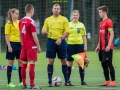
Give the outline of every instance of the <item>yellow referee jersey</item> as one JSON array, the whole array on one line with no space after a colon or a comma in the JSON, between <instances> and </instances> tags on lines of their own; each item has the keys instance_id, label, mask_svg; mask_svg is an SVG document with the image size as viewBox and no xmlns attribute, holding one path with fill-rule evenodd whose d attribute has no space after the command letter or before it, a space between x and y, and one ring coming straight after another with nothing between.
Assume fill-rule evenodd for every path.
<instances>
[{"instance_id":1,"label":"yellow referee jersey","mask_svg":"<svg viewBox=\"0 0 120 90\"><path fill-rule=\"evenodd\" d=\"M42 29L43 30L48 30L48 36L47 37L52 39L55 40L60 39L58 38L62 37L65 32L69 32L69 23L66 17L60 15L56 18L53 16L51 16L47 18L46 19L44 23L44 25Z\"/></svg>"},{"instance_id":2,"label":"yellow referee jersey","mask_svg":"<svg viewBox=\"0 0 120 90\"><path fill-rule=\"evenodd\" d=\"M6 25L5 25L5 34L9 35L9 39L11 42L20 42L20 37L19 37L19 20L17 20L17 22L13 22L13 25L10 23L10 21L7 21ZM14 26L13 25L14 25Z\"/></svg>"},{"instance_id":3,"label":"yellow referee jersey","mask_svg":"<svg viewBox=\"0 0 120 90\"><path fill-rule=\"evenodd\" d=\"M69 22L70 31L69 35L67 39L67 44L83 44L84 43L83 40L83 36L86 35L86 31L85 27L83 23L79 22L76 24L72 23L74 22Z\"/></svg>"}]
</instances>

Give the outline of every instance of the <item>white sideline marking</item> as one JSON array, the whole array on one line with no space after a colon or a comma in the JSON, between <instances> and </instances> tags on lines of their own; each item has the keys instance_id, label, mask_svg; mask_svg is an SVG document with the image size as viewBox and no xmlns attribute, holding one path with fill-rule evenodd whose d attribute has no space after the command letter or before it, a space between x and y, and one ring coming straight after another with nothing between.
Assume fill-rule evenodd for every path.
<instances>
[{"instance_id":1,"label":"white sideline marking","mask_svg":"<svg viewBox=\"0 0 120 90\"><path fill-rule=\"evenodd\" d=\"M82 86L78 86L68 87L64 86L64 87L69 88L81 88L94 89L98 89L99 88L101 90L120 90L119 88L113 87L109 88L111 87L105 87L107 88L101 87L94 87ZM43 87L47 87L47 85L40 85L40 88L42 86ZM6 86L6 84L0 84L0 86ZM61 88L63 88L62 86ZM17 85L16 84L16 86L17 86Z\"/></svg>"}]
</instances>

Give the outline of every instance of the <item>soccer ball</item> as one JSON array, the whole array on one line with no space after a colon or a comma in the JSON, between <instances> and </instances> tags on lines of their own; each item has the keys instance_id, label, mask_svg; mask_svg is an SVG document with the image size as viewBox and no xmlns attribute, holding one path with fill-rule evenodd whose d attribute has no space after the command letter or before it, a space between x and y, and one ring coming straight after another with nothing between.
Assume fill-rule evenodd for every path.
<instances>
[{"instance_id":1,"label":"soccer ball","mask_svg":"<svg viewBox=\"0 0 120 90\"><path fill-rule=\"evenodd\" d=\"M55 86L60 86L62 83L62 81L60 77L57 76L52 79L52 84Z\"/></svg>"}]
</instances>

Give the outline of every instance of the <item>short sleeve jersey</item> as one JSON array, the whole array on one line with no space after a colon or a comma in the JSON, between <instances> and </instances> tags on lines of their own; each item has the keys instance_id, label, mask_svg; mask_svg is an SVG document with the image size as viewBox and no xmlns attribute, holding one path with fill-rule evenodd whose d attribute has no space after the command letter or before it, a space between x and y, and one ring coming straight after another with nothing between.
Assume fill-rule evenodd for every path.
<instances>
[{"instance_id":1,"label":"short sleeve jersey","mask_svg":"<svg viewBox=\"0 0 120 90\"><path fill-rule=\"evenodd\" d=\"M9 40L12 42L20 42L19 31L19 20L16 21L18 22L14 22L13 20L13 25L9 22L11 21L7 21L5 25L5 34L8 35L9 35Z\"/></svg>"},{"instance_id":2,"label":"short sleeve jersey","mask_svg":"<svg viewBox=\"0 0 120 90\"><path fill-rule=\"evenodd\" d=\"M69 32L69 26L67 18L63 16L59 15L56 19L54 16L51 16L47 18L46 19L44 23L44 25L42 29L43 30L48 30L48 36L47 37L52 39L55 40L60 39L58 38L62 37L65 32Z\"/></svg>"},{"instance_id":3,"label":"short sleeve jersey","mask_svg":"<svg viewBox=\"0 0 120 90\"><path fill-rule=\"evenodd\" d=\"M112 19L107 18L106 20L100 22L99 25L99 30L100 28L99 33L99 40L100 50L105 50L105 49L107 46L109 42L110 38L110 31L114 30L113 29L113 24L111 20ZM110 49L113 49L114 47L113 42L110 46Z\"/></svg>"},{"instance_id":4,"label":"short sleeve jersey","mask_svg":"<svg viewBox=\"0 0 120 90\"><path fill-rule=\"evenodd\" d=\"M69 22L70 32L70 33L67 39L67 44L84 44L83 40L83 36L86 35L86 31L85 27L83 23L79 22L76 24L72 23L74 22Z\"/></svg>"},{"instance_id":5,"label":"short sleeve jersey","mask_svg":"<svg viewBox=\"0 0 120 90\"><path fill-rule=\"evenodd\" d=\"M25 16L27 17L22 18L20 21L19 26L21 34L21 37L22 41L21 39L22 44L22 48L26 49L30 49L37 48L37 47L34 41L32 34L34 32L36 32L36 28L35 21L29 17Z\"/></svg>"}]
</instances>

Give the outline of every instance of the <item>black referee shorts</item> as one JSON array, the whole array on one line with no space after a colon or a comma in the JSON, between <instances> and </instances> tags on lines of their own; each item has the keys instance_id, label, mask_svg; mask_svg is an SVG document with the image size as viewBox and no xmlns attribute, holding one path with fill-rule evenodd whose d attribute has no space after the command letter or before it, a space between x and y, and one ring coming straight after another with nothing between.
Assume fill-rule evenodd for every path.
<instances>
[{"instance_id":1,"label":"black referee shorts","mask_svg":"<svg viewBox=\"0 0 120 90\"><path fill-rule=\"evenodd\" d=\"M98 56L99 54L99 60L102 62L108 61L112 61L113 54L113 50L111 50L107 52L104 50L100 50Z\"/></svg>"},{"instance_id":2,"label":"black referee shorts","mask_svg":"<svg viewBox=\"0 0 120 90\"><path fill-rule=\"evenodd\" d=\"M8 50L8 46L6 46L6 59L10 60L14 60L15 58L18 59L20 58L21 47L21 43L19 42L10 42L11 46L13 50L13 52L9 52Z\"/></svg>"}]
</instances>

